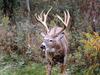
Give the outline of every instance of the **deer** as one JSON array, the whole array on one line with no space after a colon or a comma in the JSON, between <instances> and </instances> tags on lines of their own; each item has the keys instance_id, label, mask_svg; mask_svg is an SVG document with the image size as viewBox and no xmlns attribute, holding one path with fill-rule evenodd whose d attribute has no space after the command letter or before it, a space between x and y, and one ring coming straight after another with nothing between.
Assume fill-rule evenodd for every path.
<instances>
[{"instance_id":1,"label":"deer","mask_svg":"<svg viewBox=\"0 0 100 75\"><path fill-rule=\"evenodd\" d=\"M50 29L48 27L46 22L47 20L48 15L52 8L52 7L46 12L48 13L44 13L44 10L38 15L36 12L35 16L38 22L40 22L45 28L46 32L44 33L42 32L41 34L43 38L43 41L41 45L40 44L40 48L45 52L45 58L47 62L46 67L46 75L52 75L52 69L53 65L55 65L59 63L60 65L60 74L62 75L66 75L66 67L67 69L66 65L67 61L68 47L69 47L68 44L68 35L67 37L66 32L65 30L68 26L70 19L70 15L68 10L64 11L64 19L63 21L62 17L57 14L55 15L64 25L65 26L61 27L56 26Z\"/></svg>"}]
</instances>

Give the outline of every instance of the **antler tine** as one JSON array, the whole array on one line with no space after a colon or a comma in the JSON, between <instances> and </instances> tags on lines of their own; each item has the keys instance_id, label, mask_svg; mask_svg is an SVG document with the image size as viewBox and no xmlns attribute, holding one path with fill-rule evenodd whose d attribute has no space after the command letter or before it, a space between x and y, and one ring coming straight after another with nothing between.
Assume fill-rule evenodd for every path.
<instances>
[{"instance_id":1,"label":"antler tine","mask_svg":"<svg viewBox=\"0 0 100 75\"><path fill-rule=\"evenodd\" d=\"M50 7L50 8L47 13L47 16L48 14L51 10L53 7Z\"/></svg>"},{"instance_id":2,"label":"antler tine","mask_svg":"<svg viewBox=\"0 0 100 75\"><path fill-rule=\"evenodd\" d=\"M68 10L66 10L68 15L66 25L67 28L70 18L70 15ZM66 14L66 13L65 12L65 14Z\"/></svg>"},{"instance_id":3,"label":"antler tine","mask_svg":"<svg viewBox=\"0 0 100 75\"><path fill-rule=\"evenodd\" d=\"M40 15L35 14L37 20L42 23L45 27L47 32L49 31L49 30L46 23L47 19L47 17L52 8L52 6L45 15L44 10L40 13Z\"/></svg>"},{"instance_id":4,"label":"antler tine","mask_svg":"<svg viewBox=\"0 0 100 75\"><path fill-rule=\"evenodd\" d=\"M44 10L42 10L41 14L40 12L40 17L44 16L43 15Z\"/></svg>"},{"instance_id":5,"label":"antler tine","mask_svg":"<svg viewBox=\"0 0 100 75\"><path fill-rule=\"evenodd\" d=\"M63 22L63 19L57 14L56 13L57 18Z\"/></svg>"},{"instance_id":6,"label":"antler tine","mask_svg":"<svg viewBox=\"0 0 100 75\"><path fill-rule=\"evenodd\" d=\"M70 19L70 14L69 13L68 10L66 10L67 11L67 15L66 15L66 12L64 11L64 20L59 15L56 15L58 19L64 24L64 26L62 29L59 33L57 33L55 36L59 35L61 32L64 31L65 29L68 26L69 20ZM67 15L68 15L68 16ZM66 21L67 20L67 21Z\"/></svg>"},{"instance_id":7,"label":"antler tine","mask_svg":"<svg viewBox=\"0 0 100 75\"><path fill-rule=\"evenodd\" d=\"M67 18L66 12L64 10L64 22L66 22Z\"/></svg>"},{"instance_id":8,"label":"antler tine","mask_svg":"<svg viewBox=\"0 0 100 75\"><path fill-rule=\"evenodd\" d=\"M43 17L44 15L44 20L46 23L47 17L48 15L52 8L52 7L47 11L46 15L44 12Z\"/></svg>"},{"instance_id":9,"label":"antler tine","mask_svg":"<svg viewBox=\"0 0 100 75\"><path fill-rule=\"evenodd\" d=\"M64 20L58 15L56 15L59 20L67 27L68 26L69 18L70 20L70 15L67 9L65 12L64 10ZM67 11L68 16L67 18L66 12ZM67 20L67 21L66 22L66 20Z\"/></svg>"}]
</instances>

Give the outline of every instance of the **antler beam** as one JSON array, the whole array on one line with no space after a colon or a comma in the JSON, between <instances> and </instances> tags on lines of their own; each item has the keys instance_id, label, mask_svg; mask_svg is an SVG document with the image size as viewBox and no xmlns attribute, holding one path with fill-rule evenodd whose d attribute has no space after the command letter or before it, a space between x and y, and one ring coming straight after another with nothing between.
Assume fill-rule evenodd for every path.
<instances>
[{"instance_id":1,"label":"antler beam","mask_svg":"<svg viewBox=\"0 0 100 75\"><path fill-rule=\"evenodd\" d=\"M45 15L44 10L40 13L40 15L35 14L37 20L45 26L47 33L49 30L49 29L46 23L47 19L47 17L52 8L52 6L47 12Z\"/></svg>"},{"instance_id":2,"label":"antler beam","mask_svg":"<svg viewBox=\"0 0 100 75\"><path fill-rule=\"evenodd\" d=\"M58 14L56 15L59 20L64 24L64 26L60 32L58 32L55 36L59 35L60 33L64 31L67 26L68 26L70 18L70 15L68 10L66 10L65 12L64 10L64 21ZM66 12L66 11L67 11L67 15Z\"/></svg>"}]
</instances>

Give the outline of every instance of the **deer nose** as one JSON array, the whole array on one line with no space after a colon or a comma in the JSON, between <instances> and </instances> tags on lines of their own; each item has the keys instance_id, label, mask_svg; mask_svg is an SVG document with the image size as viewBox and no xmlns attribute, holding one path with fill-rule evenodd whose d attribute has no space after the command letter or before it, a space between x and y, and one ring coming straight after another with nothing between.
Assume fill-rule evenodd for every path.
<instances>
[{"instance_id":1,"label":"deer nose","mask_svg":"<svg viewBox=\"0 0 100 75\"><path fill-rule=\"evenodd\" d=\"M41 45L40 47L41 49L45 49L47 48L43 45Z\"/></svg>"}]
</instances>

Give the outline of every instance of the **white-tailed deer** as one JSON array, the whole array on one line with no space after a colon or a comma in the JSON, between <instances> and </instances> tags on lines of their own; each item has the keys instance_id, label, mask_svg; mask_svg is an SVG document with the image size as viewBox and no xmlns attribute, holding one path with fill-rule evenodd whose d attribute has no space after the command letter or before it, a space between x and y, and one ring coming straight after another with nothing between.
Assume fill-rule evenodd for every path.
<instances>
[{"instance_id":1,"label":"white-tailed deer","mask_svg":"<svg viewBox=\"0 0 100 75\"><path fill-rule=\"evenodd\" d=\"M68 41L65 31L64 31L66 27L68 27L69 22L70 18L70 14L69 14L68 10L64 11L64 20L58 15L55 16L64 24L64 25L63 29L62 27L56 27L58 26L51 28L53 29L49 29L46 23L47 19L47 17L52 8L52 7L48 10L47 14L46 12L45 14L43 10L40 14L40 15L35 14L37 15L35 15L37 20L45 26L46 30L46 34L42 33L42 35L44 39L42 45L41 43L41 48L44 52L45 50L45 55L47 62L47 67L46 65L47 70L47 74L45 75L51 75L52 66L55 64L60 63L60 67L61 69L60 73L63 75L65 75L66 61L67 57L68 45Z\"/></svg>"}]
</instances>

